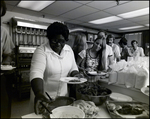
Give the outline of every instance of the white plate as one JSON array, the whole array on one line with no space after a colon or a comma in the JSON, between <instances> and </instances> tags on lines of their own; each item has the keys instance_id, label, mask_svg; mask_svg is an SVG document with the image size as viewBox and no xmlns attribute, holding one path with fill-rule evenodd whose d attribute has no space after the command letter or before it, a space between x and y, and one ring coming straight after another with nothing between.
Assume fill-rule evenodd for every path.
<instances>
[{"instance_id":1,"label":"white plate","mask_svg":"<svg viewBox=\"0 0 150 119\"><path fill-rule=\"evenodd\" d=\"M143 87L142 89L141 87L141 92L148 96L149 96L149 87Z\"/></svg>"},{"instance_id":2,"label":"white plate","mask_svg":"<svg viewBox=\"0 0 150 119\"><path fill-rule=\"evenodd\" d=\"M78 79L77 77L63 77L59 79L63 82L65 82L69 84L79 84L83 83L87 81L87 79L83 78ZM70 82L70 80L80 80L80 82Z\"/></svg>"},{"instance_id":3,"label":"white plate","mask_svg":"<svg viewBox=\"0 0 150 119\"><path fill-rule=\"evenodd\" d=\"M1 65L1 70L11 70L15 68L17 67L13 67L10 65Z\"/></svg>"},{"instance_id":4,"label":"white plate","mask_svg":"<svg viewBox=\"0 0 150 119\"><path fill-rule=\"evenodd\" d=\"M50 117L53 118L85 118L85 114L82 110L77 107L71 106L60 106L62 107L58 107L52 110L52 114L50 114Z\"/></svg>"},{"instance_id":5,"label":"white plate","mask_svg":"<svg viewBox=\"0 0 150 119\"><path fill-rule=\"evenodd\" d=\"M125 119L130 118L136 118L142 116L146 116L147 115L145 110L144 112L143 110L143 113L139 115L125 115L119 114L116 110L115 113L123 118L127 118Z\"/></svg>"},{"instance_id":6,"label":"white plate","mask_svg":"<svg viewBox=\"0 0 150 119\"><path fill-rule=\"evenodd\" d=\"M110 96L111 99L115 101L126 101L124 102L128 101L132 101L132 98L126 95L118 93L114 93L114 91Z\"/></svg>"},{"instance_id":7,"label":"white plate","mask_svg":"<svg viewBox=\"0 0 150 119\"><path fill-rule=\"evenodd\" d=\"M95 71L91 72L89 72L87 73L91 75L95 75L102 76L108 74L104 72L100 72L98 73Z\"/></svg>"}]
</instances>

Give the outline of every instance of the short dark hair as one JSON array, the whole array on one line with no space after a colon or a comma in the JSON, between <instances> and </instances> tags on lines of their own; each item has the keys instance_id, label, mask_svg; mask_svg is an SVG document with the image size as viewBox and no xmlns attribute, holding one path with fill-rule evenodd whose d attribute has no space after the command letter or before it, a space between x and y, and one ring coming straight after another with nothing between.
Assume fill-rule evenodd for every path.
<instances>
[{"instance_id":1,"label":"short dark hair","mask_svg":"<svg viewBox=\"0 0 150 119\"><path fill-rule=\"evenodd\" d=\"M108 33L104 30L100 29L97 34L97 36L100 32L104 32L106 36L107 34Z\"/></svg>"},{"instance_id":2,"label":"short dark hair","mask_svg":"<svg viewBox=\"0 0 150 119\"><path fill-rule=\"evenodd\" d=\"M1 0L1 4L2 12L1 17L5 15L7 10L7 8L5 2L2 0Z\"/></svg>"},{"instance_id":3,"label":"short dark hair","mask_svg":"<svg viewBox=\"0 0 150 119\"><path fill-rule=\"evenodd\" d=\"M136 42L138 45L138 41L134 40L133 41L132 39L131 44L133 47L133 43Z\"/></svg>"},{"instance_id":4,"label":"short dark hair","mask_svg":"<svg viewBox=\"0 0 150 119\"><path fill-rule=\"evenodd\" d=\"M56 36L57 35L62 35L66 41L68 41L68 37L69 33L68 27L64 24L59 22L55 22L51 24L50 24L47 29L47 38L50 40Z\"/></svg>"},{"instance_id":5,"label":"short dark hair","mask_svg":"<svg viewBox=\"0 0 150 119\"><path fill-rule=\"evenodd\" d=\"M113 38L113 42L115 39L114 35L110 34L109 34L106 39L108 42L109 38Z\"/></svg>"},{"instance_id":6,"label":"short dark hair","mask_svg":"<svg viewBox=\"0 0 150 119\"><path fill-rule=\"evenodd\" d=\"M127 45L127 39L124 37L123 36L119 42L119 46L122 42L122 44Z\"/></svg>"}]
</instances>

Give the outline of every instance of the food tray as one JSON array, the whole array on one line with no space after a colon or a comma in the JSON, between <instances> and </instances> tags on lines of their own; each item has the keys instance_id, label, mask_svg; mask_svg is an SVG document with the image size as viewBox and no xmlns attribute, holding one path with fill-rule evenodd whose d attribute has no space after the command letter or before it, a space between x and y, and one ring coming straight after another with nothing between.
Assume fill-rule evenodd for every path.
<instances>
[{"instance_id":1,"label":"food tray","mask_svg":"<svg viewBox=\"0 0 150 119\"><path fill-rule=\"evenodd\" d=\"M109 101L109 104L112 103L116 105L116 106L119 105L121 106L126 105L132 105L133 107L136 106L142 107L142 109L144 109L143 113L138 115L130 115L132 114L129 115L125 114L127 115L123 114L119 114L116 110L117 109L111 110L109 106L108 107L108 102L105 103L106 106L109 113L112 118L136 118L140 117L138 118L142 117L149 118L149 105L145 103L139 102L123 102L113 101Z\"/></svg>"}]
</instances>

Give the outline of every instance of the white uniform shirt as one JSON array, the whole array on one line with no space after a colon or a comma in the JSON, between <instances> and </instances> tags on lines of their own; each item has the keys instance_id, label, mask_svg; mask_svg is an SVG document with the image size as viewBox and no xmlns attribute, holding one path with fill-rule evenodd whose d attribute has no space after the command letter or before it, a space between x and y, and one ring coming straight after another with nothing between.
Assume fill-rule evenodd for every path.
<instances>
[{"instance_id":1,"label":"white uniform shirt","mask_svg":"<svg viewBox=\"0 0 150 119\"><path fill-rule=\"evenodd\" d=\"M78 72L78 69L75 61L73 52L70 46L69 45L65 45L61 52L61 54L59 55L53 51L50 47L49 43L45 44L40 46L36 49L32 58L30 72L30 81L35 78L40 78L44 80L44 91L45 91L54 99L58 96L64 96L68 95L67 88L67 83L61 82L60 79L62 77L67 77L73 70L77 70Z\"/></svg>"},{"instance_id":2,"label":"white uniform shirt","mask_svg":"<svg viewBox=\"0 0 150 119\"><path fill-rule=\"evenodd\" d=\"M137 47L137 49L135 50L131 49L131 50L133 53L133 57L144 57L145 55L142 47Z\"/></svg>"},{"instance_id":3,"label":"white uniform shirt","mask_svg":"<svg viewBox=\"0 0 150 119\"><path fill-rule=\"evenodd\" d=\"M2 57L3 54L10 54L11 53L13 48L15 47L8 32L2 25L1 28L1 63L3 58Z\"/></svg>"},{"instance_id":4,"label":"white uniform shirt","mask_svg":"<svg viewBox=\"0 0 150 119\"><path fill-rule=\"evenodd\" d=\"M116 63L116 56L117 56L121 57L120 50L119 46L118 45L113 43L112 45L112 49L114 54L114 60Z\"/></svg>"}]
</instances>

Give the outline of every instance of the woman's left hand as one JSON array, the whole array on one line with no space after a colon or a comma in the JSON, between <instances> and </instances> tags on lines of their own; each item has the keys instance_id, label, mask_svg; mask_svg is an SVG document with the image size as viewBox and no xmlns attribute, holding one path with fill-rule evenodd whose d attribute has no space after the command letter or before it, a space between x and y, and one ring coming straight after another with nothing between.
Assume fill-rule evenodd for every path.
<instances>
[{"instance_id":1,"label":"woman's left hand","mask_svg":"<svg viewBox=\"0 0 150 119\"><path fill-rule=\"evenodd\" d=\"M80 73L77 74L72 77L78 77L78 79L83 78L84 78L84 75Z\"/></svg>"}]
</instances>

